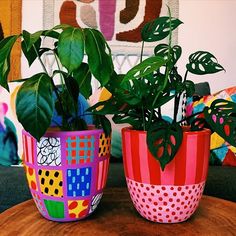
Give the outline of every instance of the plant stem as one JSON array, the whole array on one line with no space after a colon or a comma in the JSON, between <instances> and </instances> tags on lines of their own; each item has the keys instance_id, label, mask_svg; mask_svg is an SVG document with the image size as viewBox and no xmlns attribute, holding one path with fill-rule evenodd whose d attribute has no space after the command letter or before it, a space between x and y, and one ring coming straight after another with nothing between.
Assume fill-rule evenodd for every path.
<instances>
[{"instance_id":1,"label":"plant stem","mask_svg":"<svg viewBox=\"0 0 236 236\"><path fill-rule=\"evenodd\" d=\"M142 104L142 112L143 126L143 130L146 131L146 124L144 111L144 107Z\"/></svg>"},{"instance_id":2,"label":"plant stem","mask_svg":"<svg viewBox=\"0 0 236 236\"><path fill-rule=\"evenodd\" d=\"M42 61L41 58L38 53L36 48L34 44L33 45L34 50L37 55L39 61L43 69L47 75L51 78L51 82L53 87L53 89L56 95L60 105L61 109L61 110L63 114L62 118L66 117L66 113L64 111L63 107L62 102L59 95L58 90L53 80L53 79L48 73L45 66Z\"/></svg>"},{"instance_id":3,"label":"plant stem","mask_svg":"<svg viewBox=\"0 0 236 236\"><path fill-rule=\"evenodd\" d=\"M56 54L53 50L53 52L57 66L59 70L61 70L60 65ZM60 73L61 84L62 86L62 91L64 91L64 82L62 74Z\"/></svg>"},{"instance_id":4,"label":"plant stem","mask_svg":"<svg viewBox=\"0 0 236 236\"><path fill-rule=\"evenodd\" d=\"M176 123L182 123L182 122L187 120L195 116L203 113L203 111L199 112L197 112L187 117L186 117Z\"/></svg>"},{"instance_id":5,"label":"plant stem","mask_svg":"<svg viewBox=\"0 0 236 236\"><path fill-rule=\"evenodd\" d=\"M142 41L141 51L140 60L140 64L142 61L143 54L144 48L144 41Z\"/></svg>"},{"instance_id":6,"label":"plant stem","mask_svg":"<svg viewBox=\"0 0 236 236\"><path fill-rule=\"evenodd\" d=\"M188 73L188 70L186 70L184 77L184 82L186 82Z\"/></svg>"}]
</instances>

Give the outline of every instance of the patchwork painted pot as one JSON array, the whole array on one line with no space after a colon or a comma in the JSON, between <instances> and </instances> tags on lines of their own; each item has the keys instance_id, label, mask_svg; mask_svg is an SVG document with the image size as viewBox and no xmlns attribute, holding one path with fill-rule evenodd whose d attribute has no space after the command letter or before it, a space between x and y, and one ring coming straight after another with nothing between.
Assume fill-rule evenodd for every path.
<instances>
[{"instance_id":1,"label":"patchwork painted pot","mask_svg":"<svg viewBox=\"0 0 236 236\"><path fill-rule=\"evenodd\" d=\"M55 221L73 221L83 219L92 213L96 208L101 198L106 182L109 164L111 137L106 137L102 130L88 130L86 131L65 132L61 131L49 131L37 142L31 135L24 131L23 132L24 165L30 190L35 203L40 213L47 219Z\"/></svg>"},{"instance_id":2,"label":"patchwork painted pot","mask_svg":"<svg viewBox=\"0 0 236 236\"><path fill-rule=\"evenodd\" d=\"M208 171L210 136L210 130L206 130L194 132L184 132L182 143L174 159L166 166L164 171L162 171L159 163L148 150L146 143L146 132L133 130L125 127L122 131L122 140L124 165L126 180L129 192L133 203L139 214L148 220L161 223L173 223L185 221L194 213L197 208L203 192Z\"/></svg>"}]
</instances>

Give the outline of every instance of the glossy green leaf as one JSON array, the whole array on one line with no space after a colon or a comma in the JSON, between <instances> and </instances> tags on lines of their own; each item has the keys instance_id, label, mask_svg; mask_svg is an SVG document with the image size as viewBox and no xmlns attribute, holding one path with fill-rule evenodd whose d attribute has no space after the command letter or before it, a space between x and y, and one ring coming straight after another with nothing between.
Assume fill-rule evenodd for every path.
<instances>
[{"instance_id":1,"label":"glossy green leaf","mask_svg":"<svg viewBox=\"0 0 236 236\"><path fill-rule=\"evenodd\" d=\"M77 28L67 27L61 34L58 40L58 55L60 60L62 64L68 71L70 73L77 69L81 64L84 56L84 38L83 33L81 29Z\"/></svg>"},{"instance_id":2,"label":"glossy green leaf","mask_svg":"<svg viewBox=\"0 0 236 236\"><path fill-rule=\"evenodd\" d=\"M41 56L40 50L41 42L41 38L39 37L38 39L28 51L27 46L25 41L26 40L22 41L21 46L22 46L22 50L28 62L29 66L31 66L33 62L34 62L38 55Z\"/></svg>"},{"instance_id":3,"label":"glossy green leaf","mask_svg":"<svg viewBox=\"0 0 236 236\"><path fill-rule=\"evenodd\" d=\"M113 67L113 63L112 61L110 49L105 40L102 34L98 31L94 29L92 29L86 28L85 30L84 28L85 40L85 50L88 57L88 64L91 72L94 76L101 84L103 86L107 84L109 80L113 73L114 68Z\"/></svg>"},{"instance_id":4,"label":"glossy green leaf","mask_svg":"<svg viewBox=\"0 0 236 236\"><path fill-rule=\"evenodd\" d=\"M164 170L165 166L173 159L177 152L182 142L182 140L183 134L182 129L179 124L175 123L172 124L163 120L160 120L151 125L147 132L147 142L149 150L152 154L160 163L162 170Z\"/></svg>"},{"instance_id":5,"label":"glossy green leaf","mask_svg":"<svg viewBox=\"0 0 236 236\"><path fill-rule=\"evenodd\" d=\"M130 70L128 72L125 76L122 82L122 84L127 81L136 79L144 77L152 73L160 68L164 65L165 65L166 61L164 58L157 56L153 57L151 57L146 59L139 64L135 66Z\"/></svg>"},{"instance_id":6,"label":"glossy green leaf","mask_svg":"<svg viewBox=\"0 0 236 236\"><path fill-rule=\"evenodd\" d=\"M54 105L53 101L51 80L49 76L45 73L41 73L33 76L23 83L19 90L17 94L16 103L16 113L19 121L23 126L26 131L27 131L39 141L39 140L46 131L50 124L53 112Z\"/></svg>"},{"instance_id":7,"label":"glossy green leaf","mask_svg":"<svg viewBox=\"0 0 236 236\"><path fill-rule=\"evenodd\" d=\"M9 71L10 73L10 56L12 48L16 41L18 37L18 36L14 35L16 36L10 36L3 39L0 43L0 85L9 91L9 87L7 82Z\"/></svg>"},{"instance_id":8,"label":"glossy green leaf","mask_svg":"<svg viewBox=\"0 0 236 236\"><path fill-rule=\"evenodd\" d=\"M180 46L176 45L174 47L170 48L170 62L171 66L174 66L178 60L181 56L182 52L182 48ZM158 56L162 57L167 60L168 58L169 46L166 44L160 44L156 46L154 50L155 55Z\"/></svg>"},{"instance_id":9,"label":"glossy green leaf","mask_svg":"<svg viewBox=\"0 0 236 236\"><path fill-rule=\"evenodd\" d=\"M210 74L218 72L224 70L224 68L219 64L218 63L216 58L215 57L215 56L208 52L204 51L199 51L194 53L189 56L189 62L186 66L187 70L192 73L194 74L201 75Z\"/></svg>"},{"instance_id":10,"label":"glossy green leaf","mask_svg":"<svg viewBox=\"0 0 236 236\"><path fill-rule=\"evenodd\" d=\"M229 143L234 146L236 147L236 103L231 101L229 101L222 99L215 99L217 100L213 101L210 107L205 107L204 110L204 115L207 122L213 130Z\"/></svg>"},{"instance_id":11,"label":"glossy green leaf","mask_svg":"<svg viewBox=\"0 0 236 236\"><path fill-rule=\"evenodd\" d=\"M79 86L80 92L87 100L91 95L92 93L91 78L91 72L90 72L88 64L84 63L82 63L79 68L74 71L74 77L76 80Z\"/></svg>"},{"instance_id":12,"label":"glossy green leaf","mask_svg":"<svg viewBox=\"0 0 236 236\"><path fill-rule=\"evenodd\" d=\"M190 81L191 80L186 80L184 83L185 88L187 97L189 97L193 96L193 95L195 91L195 86L194 82Z\"/></svg>"},{"instance_id":13,"label":"glossy green leaf","mask_svg":"<svg viewBox=\"0 0 236 236\"><path fill-rule=\"evenodd\" d=\"M42 29L41 31L34 32L36 33L30 34L28 31L24 30L23 30L22 34L24 41L25 50L28 51L32 48L32 46L38 42L43 33Z\"/></svg>"},{"instance_id":14,"label":"glossy green leaf","mask_svg":"<svg viewBox=\"0 0 236 236\"><path fill-rule=\"evenodd\" d=\"M142 29L141 34L143 41L150 42L158 41L163 39L167 37L170 33L170 31L172 31L178 27L178 26L183 23L178 19L174 18L171 18L171 24L170 22L170 18L166 16L162 16L164 17L160 17L151 22L148 22Z\"/></svg>"}]
</instances>

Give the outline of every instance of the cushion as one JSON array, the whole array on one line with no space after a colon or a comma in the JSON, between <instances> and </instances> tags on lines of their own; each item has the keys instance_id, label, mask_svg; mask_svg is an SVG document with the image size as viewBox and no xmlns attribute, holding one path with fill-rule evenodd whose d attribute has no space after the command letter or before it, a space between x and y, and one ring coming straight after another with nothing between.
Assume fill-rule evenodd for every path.
<instances>
[{"instance_id":1,"label":"cushion","mask_svg":"<svg viewBox=\"0 0 236 236\"><path fill-rule=\"evenodd\" d=\"M210 164L213 165L223 165L236 166L236 148L229 144L216 133L214 132L211 136L211 151ZM228 88L218 92L212 95L208 95L204 96L195 102L193 97L187 99L186 111L186 115L188 116L196 113L203 110L205 106L210 106L213 101L220 98L223 99L236 102L236 86L234 87Z\"/></svg>"}]
</instances>

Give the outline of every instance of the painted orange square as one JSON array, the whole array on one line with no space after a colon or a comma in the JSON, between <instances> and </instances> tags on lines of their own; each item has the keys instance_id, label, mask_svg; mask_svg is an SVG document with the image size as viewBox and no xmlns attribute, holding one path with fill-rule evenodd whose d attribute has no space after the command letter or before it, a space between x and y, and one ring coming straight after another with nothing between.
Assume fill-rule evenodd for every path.
<instances>
[{"instance_id":1,"label":"painted orange square","mask_svg":"<svg viewBox=\"0 0 236 236\"><path fill-rule=\"evenodd\" d=\"M85 143L84 142L80 142L79 146L82 148L85 147Z\"/></svg>"},{"instance_id":2,"label":"painted orange square","mask_svg":"<svg viewBox=\"0 0 236 236\"><path fill-rule=\"evenodd\" d=\"M83 164L84 163L84 159L80 159L80 164Z\"/></svg>"},{"instance_id":3,"label":"painted orange square","mask_svg":"<svg viewBox=\"0 0 236 236\"><path fill-rule=\"evenodd\" d=\"M72 142L71 145L72 148L75 148L76 146L76 142Z\"/></svg>"},{"instance_id":4,"label":"painted orange square","mask_svg":"<svg viewBox=\"0 0 236 236\"><path fill-rule=\"evenodd\" d=\"M84 155L84 150L80 150L79 152L79 156L84 156L85 154Z\"/></svg>"},{"instance_id":5,"label":"painted orange square","mask_svg":"<svg viewBox=\"0 0 236 236\"><path fill-rule=\"evenodd\" d=\"M76 150L72 150L71 152L71 156L74 157L76 157Z\"/></svg>"},{"instance_id":6,"label":"painted orange square","mask_svg":"<svg viewBox=\"0 0 236 236\"><path fill-rule=\"evenodd\" d=\"M87 145L90 149L91 146L91 142L88 142Z\"/></svg>"},{"instance_id":7,"label":"painted orange square","mask_svg":"<svg viewBox=\"0 0 236 236\"><path fill-rule=\"evenodd\" d=\"M88 150L87 152L87 156L91 156L91 150Z\"/></svg>"},{"instance_id":8,"label":"painted orange square","mask_svg":"<svg viewBox=\"0 0 236 236\"><path fill-rule=\"evenodd\" d=\"M76 164L76 159L72 159L71 164Z\"/></svg>"}]
</instances>

